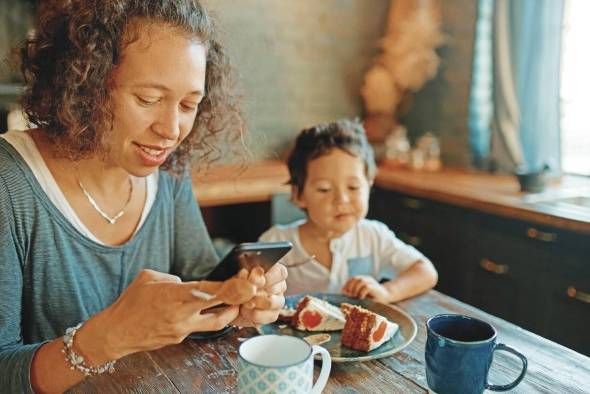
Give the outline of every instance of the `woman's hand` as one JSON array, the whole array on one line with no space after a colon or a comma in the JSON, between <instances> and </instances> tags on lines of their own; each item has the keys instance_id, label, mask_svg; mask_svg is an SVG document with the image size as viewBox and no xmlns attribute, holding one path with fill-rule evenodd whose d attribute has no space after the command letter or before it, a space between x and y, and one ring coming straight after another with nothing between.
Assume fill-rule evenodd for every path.
<instances>
[{"instance_id":1,"label":"woman's hand","mask_svg":"<svg viewBox=\"0 0 590 394\"><path fill-rule=\"evenodd\" d=\"M254 298L240 307L239 316L231 324L235 326L254 326L274 322L278 317L279 312L283 307L285 302L284 293L287 287L286 280L288 274L286 268L280 264L276 264L266 273L259 267L253 269L249 274L248 278L259 290Z\"/></svg>"},{"instance_id":2,"label":"woman's hand","mask_svg":"<svg viewBox=\"0 0 590 394\"><path fill-rule=\"evenodd\" d=\"M377 282L375 278L365 275L359 275L351 278L346 282L341 291L345 295L354 298L362 299L369 298L377 302L388 303L390 302L390 294L387 288Z\"/></svg>"},{"instance_id":3,"label":"woman's hand","mask_svg":"<svg viewBox=\"0 0 590 394\"><path fill-rule=\"evenodd\" d=\"M223 282L219 282L219 288L213 293L219 300L228 305L240 305L252 300L257 293L257 287L256 282L248 279L249 275L246 270L242 270L238 275ZM199 287L202 290L208 286L202 281ZM263 282L260 286L264 286Z\"/></svg>"},{"instance_id":4,"label":"woman's hand","mask_svg":"<svg viewBox=\"0 0 590 394\"><path fill-rule=\"evenodd\" d=\"M84 324L76 336L77 347L86 355L90 356L93 363L99 364L111 359L117 359L134 352L156 349L167 345L179 343L191 332L220 330L238 317L239 306L231 306L201 314L200 311L216 304L218 300L204 300L193 296L192 291L199 288L199 282L181 282L179 277L150 270L144 270L137 277L113 304Z\"/></svg>"}]
</instances>

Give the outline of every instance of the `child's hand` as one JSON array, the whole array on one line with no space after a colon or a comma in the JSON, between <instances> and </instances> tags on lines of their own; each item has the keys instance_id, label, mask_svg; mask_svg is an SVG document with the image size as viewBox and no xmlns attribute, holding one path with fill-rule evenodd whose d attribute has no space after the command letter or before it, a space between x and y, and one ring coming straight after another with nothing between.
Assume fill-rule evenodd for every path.
<instances>
[{"instance_id":1,"label":"child's hand","mask_svg":"<svg viewBox=\"0 0 590 394\"><path fill-rule=\"evenodd\" d=\"M355 276L348 280L341 290L344 295L355 298L362 299L369 298L375 301L385 303L389 303L390 295L387 289L383 285L379 284L375 278L365 275L358 275L360 276Z\"/></svg>"}]
</instances>

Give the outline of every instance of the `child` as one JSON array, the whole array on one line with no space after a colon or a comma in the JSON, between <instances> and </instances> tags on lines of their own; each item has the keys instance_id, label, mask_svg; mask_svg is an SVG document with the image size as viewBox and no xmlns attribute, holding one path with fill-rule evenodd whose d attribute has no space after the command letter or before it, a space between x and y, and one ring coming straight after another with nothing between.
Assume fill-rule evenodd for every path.
<instances>
[{"instance_id":1,"label":"child","mask_svg":"<svg viewBox=\"0 0 590 394\"><path fill-rule=\"evenodd\" d=\"M280 225L272 227L260 237L260 241L291 241L295 247L281 261L287 265L310 260L306 263L290 268L287 280L287 294L306 293L315 291L337 293L360 299L368 298L385 303L393 303L418 294L432 288L437 283L437 273L431 262L415 248L402 242L381 222L365 219L368 209L369 193L376 171L373 152L366 138L362 124L357 121L342 120L327 124L322 124L303 130L297 138L295 146L288 159L292 201L306 212L308 218L284 226ZM395 278L382 284L377 281L385 274L391 277L391 273L398 273Z\"/></svg>"}]
</instances>

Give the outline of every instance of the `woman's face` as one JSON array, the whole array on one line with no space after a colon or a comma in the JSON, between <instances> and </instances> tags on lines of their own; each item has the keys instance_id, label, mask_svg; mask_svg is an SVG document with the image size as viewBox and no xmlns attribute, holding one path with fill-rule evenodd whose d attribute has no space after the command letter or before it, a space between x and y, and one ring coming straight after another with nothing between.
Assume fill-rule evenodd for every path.
<instances>
[{"instance_id":1,"label":"woman's face","mask_svg":"<svg viewBox=\"0 0 590 394\"><path fill-rule=\"evenodd\" d=\"M148 175L158 168L191 131L197 114L199 104L205 93L206 59L206 47L196 40L191 40L173 28L162 24L137 23L138 39L125 47L120 64L115 68L113 78L114 85L111 91L111 97L114 114L112 136L108 142L109 160L113 165L123 168L132 175L140 177Z\"/></svg>"}]
</instances>

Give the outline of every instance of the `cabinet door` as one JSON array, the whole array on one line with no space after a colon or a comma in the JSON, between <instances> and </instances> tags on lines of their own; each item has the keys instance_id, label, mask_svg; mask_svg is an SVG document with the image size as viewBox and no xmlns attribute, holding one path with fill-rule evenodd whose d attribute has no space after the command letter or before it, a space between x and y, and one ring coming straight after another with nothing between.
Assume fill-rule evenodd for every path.
<instances>
[{"instance_id":1,"label":"cabinet door","mask_svg":"<svg viewBox=\"0 0 590 394\"><path fill-rule=\"evenodd\" d=\"M589 352L590 338L586 335L590 322L590 251L587 237L558 229L490 215L476 214L472 223L474 233L478 234L478 240L472 243L468 258L466 274L466 302L578 351Z\"/></svg>"},{"instance_id":2,"label":"cabinet door","mask_svg":"<svg viewBox=\"0 0 590 394\"><path fill-rule=\"evenodd\" d=\"M465 301L491 314L502 318L533 331L538 332L539 328L534 311L538 309L534 299L528 296L534 287L519 279L517 270L518 268L514 261L482 256L493 256L490 254L481 254L482 257L477 257L472 260L472 264L465 271L466 289Z\"/></svg>"},{"instance_id":3,"label":"cabinet door","mask_svg":"<svg viewBox=\"0 0 590 394\"><path fill-rule=\"evenodd\" d=\"M545 276L542 286L537 289L537 293L546 294L548 299L543 316L543 327L541 335L572 349L590 356L590 336L589 332L590 322L590 262L587 256L575 256L560 254L555 257L549 270L549 275Z\"/></svg>"},{"instance_id":4,"label":"cabinet door","mask_svg":"<svg viewBox=\"0 0 590 394\"><path fill-rule=\"evenodd\" d=\"M271 223L270 216L270 205L267 201L259 203L250 203L225 205L201 208L202 215L208 231L211 238L224 238L229 240L234 243L245 242L255 242L261 234L269 228Z\"/></svg>"},{"instance_id":5,"label":"cabinet door","mask_svg":"<svg viewBox=\"0 0 590 394\"><path fill-rule=\"evenodd\" d=\"M468 251L464 252L466 269L465 273L466 301L471 304L492 314L503 318L532 331L539 333L542 327L540 316L546 306L546 300L539 296L537 292L539 277L546 269L544 253L529 245L524 237L520 236L519 226L510 221L494 222L499 219L485 215L476 215L472 223L472 233L477 235L477 239L472 242Z\"/></svg>"},{"instance_id":6,"label":"cabinet door","mask_svg":"<svg viewBox=\"0 0 590 394\"><path fill-rule=\"evenodd\" d=\"M439 279L436 289L444 293L464 300L464 293L463 282L461 274L464 269L460 266L462 259L460 255L469 241L463 233L461 225L461 216L464 211L451 206L442 204L426 199L413 197L379 188L375 188L372 193L369 217L379 220L389 226L401 240L415 247L431 260L438 271Z\"/></svg>"},{"instance_id":7,"label":"cabinet door","mask_svg":"<svg viewBox=\"0 0 590 394\"><path fill-rule=\"evenodd\" d=\"M415 246L433 261L439 273L438 290L578 351L590 355L590 267L590 237L575 233L435 202L430 200L376 188L372 198L370 216L382 221L395 231L399 238Z\"/></svg>"}]
</instances>

